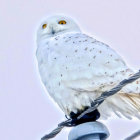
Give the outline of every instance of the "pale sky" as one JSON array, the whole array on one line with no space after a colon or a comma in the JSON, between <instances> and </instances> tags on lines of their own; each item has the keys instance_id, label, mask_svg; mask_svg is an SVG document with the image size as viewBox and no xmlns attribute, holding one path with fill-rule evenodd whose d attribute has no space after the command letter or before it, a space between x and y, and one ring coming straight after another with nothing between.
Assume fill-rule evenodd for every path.
<instances>
[{"instance_id":1,"label":"pale sky","mask_svg":"<svg viewBox=\"0 0 140 140\"><path fill-rule=\"evenodd\" d=\"M56 127L58 123L65 119L64 115L48 95L43 86L39 77L37 68L35 55L36 43L35 37L37 28L42 19L52 14L56 14L60 13L71 16L71 17L76 19L80 26L82 31L108 44L118 52L132 68L140 68L140 0L72 0L21 0L1 0L0 3L0 140L39 140L43 135ZM133 120L129 121L125 119L120 119L112 117L111 119L104 121L111 133L109 140L119 140L124 138L140 128L140 120ZM70 129L64 129L54 140L67 140L67 136Z\"/></svg>"}]
</instances>

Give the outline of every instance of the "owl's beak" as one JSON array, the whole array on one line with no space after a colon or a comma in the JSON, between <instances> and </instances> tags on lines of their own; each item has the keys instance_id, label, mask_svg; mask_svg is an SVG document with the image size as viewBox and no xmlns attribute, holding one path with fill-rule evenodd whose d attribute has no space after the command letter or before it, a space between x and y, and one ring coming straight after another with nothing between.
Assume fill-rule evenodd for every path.
<instances>
[{"instance_id":1,"label":"owl's beak","mask_svg":"<svg viewBox=\"0 0 140 140\"><path fill-rule=\"evenodd\" d=\"M53 36L55 33L55 31L53 29L52 32Z\"/></svg>"},{"instance_id":2,"label":"owl's beak","mask_svg":"<svg viewBox=\"0 0 140 140\"><path fill-rule=\"evenodd\" d=\"M54 36L55 33L55 31L52 26L52 30L51 32Z\"/></svg>"}]
</instances>

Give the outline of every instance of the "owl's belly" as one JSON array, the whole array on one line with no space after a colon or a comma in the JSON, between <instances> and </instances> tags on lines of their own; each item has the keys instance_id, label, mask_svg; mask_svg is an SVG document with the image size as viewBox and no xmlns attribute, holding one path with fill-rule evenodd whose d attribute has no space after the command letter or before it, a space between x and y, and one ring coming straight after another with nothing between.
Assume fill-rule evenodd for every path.
<instances>
[{"instance_id":1,"label":"owl's belly","mask_svg":"<svg viewBox=\"0 0 140 140\"><path fill-rule=\"evenodd\" d=\"M94 89L99 88L95 83L96 76L94 77L93 73L92 73L86 69L86 65L82 67L80 63L73 61L67 61L70 63L66 63L66 61L64 61L63 62L64 56L60 56L56 55L58 56L49 56L45 63L40 64L39 67L41 78L47 90L50 95L60 107L66 115L70 115L71 112L77 113L82 111L86 108L90 106L91 106L91 102L100 95L100 94L99 90L98 93L94 92ZM91 94L88 90L88 92L78 91L80 89L87 89L88 86L88 89L92 91Z\"/></svg>"},{"instance_id":2,"label":"owl's belly","mask_svg":"<svg viewBox=\"0 0 140 140\"><path fill-rule=\"evenodd\" d=\"M76 114L83 111L86 108L91 106L91 102L96 98L98 94L94 93L90 93L82 92L81 93L72 89L73 88L68 87L67 84L66 77L68 76L69 78L69 75L64 74L58 70L57 70L56 72L55 67L51 70L50 69L47 65L44 65L44 67L40 67L40 74L43 82L47 90L50 95L55 101L63 111L66 115L70 115L71 113L72 112ZM79 83L80 85L80 80ZM58 69L58 67L56 68Z\"/></svg>"}]
</instances>

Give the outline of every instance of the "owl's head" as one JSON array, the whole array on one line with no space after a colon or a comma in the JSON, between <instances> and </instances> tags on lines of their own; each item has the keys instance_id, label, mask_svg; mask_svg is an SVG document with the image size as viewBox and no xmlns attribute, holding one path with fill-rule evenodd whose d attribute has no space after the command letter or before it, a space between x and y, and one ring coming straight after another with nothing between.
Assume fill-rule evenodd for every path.
<instances>
[{"instance_id":1,"label":"owl's head","mask_svg":"<svg viewBox=\"0 0 140 140\"><path fill-rule=\"evenodd\" d=\"M56 15L54 16L49 17L44 21L42 22L39 28L37 33L37 37L38 39L42 38L46 38L53 37L57 35L69 32L80 32L79 26L77 25L75 21L74 21L69 17L64 16L60 15Z\"/></svg>"}]
</instances>

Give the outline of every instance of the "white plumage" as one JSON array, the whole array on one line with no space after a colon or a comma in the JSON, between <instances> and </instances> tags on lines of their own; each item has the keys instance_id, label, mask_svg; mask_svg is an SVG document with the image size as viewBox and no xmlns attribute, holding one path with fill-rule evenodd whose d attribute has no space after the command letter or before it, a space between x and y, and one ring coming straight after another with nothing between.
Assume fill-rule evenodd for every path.
<instances>
[{"instance_id":1,"label":"white plumage","mask_svg":"<svg viewBox=\"0 0 140 140\"><path fill-rule=\"evenodd\" d=\"M134 73L125 63L119 55L107 45L92 38L86 35L81 32L78 26L71 18L63 16L53 16L48 18L43 22L39 28L37 35L37 44L38 42L37 55L38 65L41 78L46 88L50 95L60 107L66 115L70 115L71 112L77 113L77 111L82 110L86 107L91 105L91 102L96 98L103 92L111 89L121 81L126 78L130 76ZM104 119L108 118L113 112L119 116L123 115L128 118L136 117L140 117L140 79L135 82L123 88L120 92L113 96L108 98L98 109L101 114L101 117Z\"/></svg>"}]
</instances>

